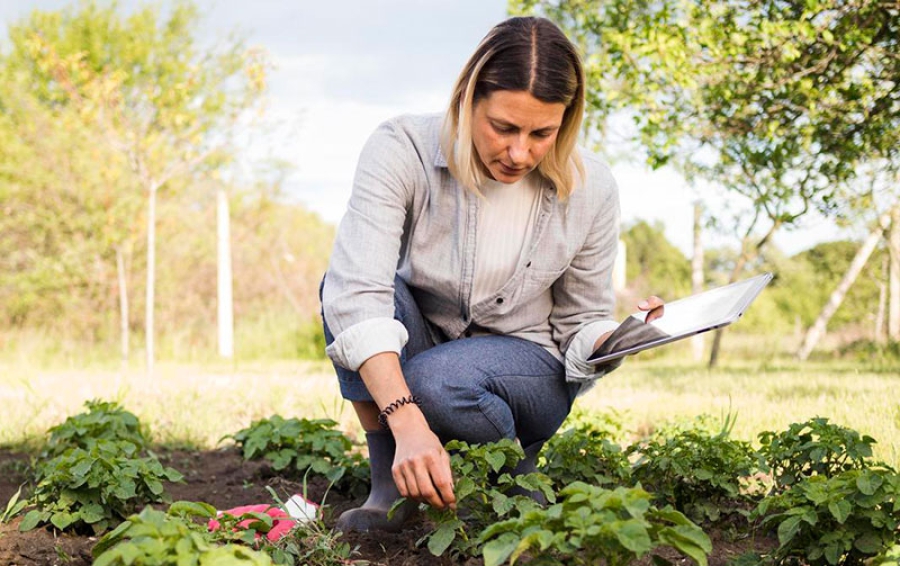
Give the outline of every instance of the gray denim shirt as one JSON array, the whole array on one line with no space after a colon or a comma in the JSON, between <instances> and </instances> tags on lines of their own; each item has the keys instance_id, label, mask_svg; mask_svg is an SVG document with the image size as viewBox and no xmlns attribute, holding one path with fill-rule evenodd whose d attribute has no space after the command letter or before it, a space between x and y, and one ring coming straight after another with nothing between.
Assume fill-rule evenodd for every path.
<instances>
[{"instance_id":1,"label":"gray denim shirt","mask_svg":"<svg viewBox=\"0 0 900 566\"><path fill-rule=\"evenodd\" d=\"M507 283L480 302L472 303L478 210L484 201L458 183L451 175L439 145L442 115L406 115L385 122L373 133L361 153L346 214L340 222L323 291L323 313L335 339L326 352L336 364L354 371L371 356L384 351L400 352L409 337L402 325L394 319L393 284L395 273L408 284L424 316L449 339L459 339L478 331L519 337L540 344L565 363L570 381L598 377L597 370L584 363L597 336L615 327L612 276L619 230L618 190L608 167L594 155L582 150L587 179L562 203L549 182L543 182L538 223L525 257ZM573 355L565 355L572 345Z\"/></svg>"}]
</instances>

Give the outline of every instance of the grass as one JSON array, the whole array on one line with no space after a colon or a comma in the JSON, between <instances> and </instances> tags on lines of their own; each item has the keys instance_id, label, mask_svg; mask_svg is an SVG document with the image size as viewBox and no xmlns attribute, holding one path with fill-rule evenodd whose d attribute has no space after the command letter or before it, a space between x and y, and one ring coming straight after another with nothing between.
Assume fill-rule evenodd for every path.
<instances>
[{"instance_id":1,"label":"grass","mask_svg":"<svg viewBox=\"0 0 900 566\"><path fill-rule=\"evenodd\" d=\"M330 364L323 362L279 362L179 364L160 363L152 380L142 370L120 371L107 364L97 364L90 369L42 368L14 357L0 363L0 445L35 444L49 428L83 409L84 401L96 398L119 401L148 425L155 443L194 448L214 448L224 435L234 433L252 421L277 413L286 417L333 418L352 436L360 432L350 405L341 401ZM605 378L575 403L588 410L615 410L621 413L627 429L636 433L646 432L665 421L688 419L705 413L719 418L729 413L736 415L735 437L753 441L762 430L782 431L791 423L819 416L876 438L875 456L900 467L900 371L875 366L869 369L846 363L747 362L727 360L723 366L713 370L673 357L643 360L639 355Z\"/></svg>"},{"instance_id":2,"label":"grass","mask_svg":"<svg viewBox=\"0 0 900 566\"><path fill-rule=\"evenodd\" d=\"M0 403L5 409L0 415L0 445L30 445L41 439L48 428L63 421L67 416L81 412L85 401L96 398L115 400L134 413L148 426L154 442L171 446L195 448L214 448L224 435L233 433L256 420L277 413L287 416L315 418L329 417L337 420L345 430L352 432L356 426L350 405L341 401L330 364L301 361L241 365L223 364L187 365L159 363L154 378L150 380L143 371L124 372L100 367L88 370L44 369L0 362Z\"/></svg>"},{"instance_id":3,"label":"grass","mask_svg":"<svg viewBox=\"0 0 900 566\"><path fill-rule=\"evenodd\" d=\"M581 407L590 410L613 410L621 412L627 431L646 433L662 422L687 419L703 414L723 418L729 413L737 417L732 436L754 442L758 433L765 430L780 431L787 429L788 425L815 417L827 417L831 422L851 428L875 438L874 456L896 467L900 466L900 377L897 371L864 370L846 364L830 363L769 365L733 364L712 370L693 364L658 361L649 362L629 361L577 401Z\"/></svg>"}]
</instances>

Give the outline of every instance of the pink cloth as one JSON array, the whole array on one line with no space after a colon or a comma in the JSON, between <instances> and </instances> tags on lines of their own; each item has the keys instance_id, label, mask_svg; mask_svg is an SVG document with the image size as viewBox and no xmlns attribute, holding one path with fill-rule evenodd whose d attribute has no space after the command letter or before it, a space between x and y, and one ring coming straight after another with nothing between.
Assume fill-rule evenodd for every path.
<instances>
[{"instance_id":1,"label":"pink cloth","mask_svg":"<svg viewBox=\"0 0 900 566\"><path fill-rule=\"evenodd\" d=\"M288 533L296 524L296 520L291 518L286 512L279 508L268 504L259 504L242 506L220 512L219 514L226 514L238 517L246 513L264 513L274 518L273 525L271 529L266 533L268 540L275 541ZM217 519L210 519L208 526L209 530L214 531L222 527L220 523ZM238 523L237 527L246 528L256 519L247 519ZM259 539L262 533L256 533L255 538Z\"/></svg>"}]
</instances>

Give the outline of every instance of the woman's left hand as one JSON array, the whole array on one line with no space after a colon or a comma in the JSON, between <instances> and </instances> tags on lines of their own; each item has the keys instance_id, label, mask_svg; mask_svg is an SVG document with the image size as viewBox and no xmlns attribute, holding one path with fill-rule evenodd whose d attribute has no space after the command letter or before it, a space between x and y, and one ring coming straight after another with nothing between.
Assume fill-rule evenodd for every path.
<instances>
[{"instance_id":1,"label":"woman's left hand","mask_svg":"<svg viewBox=\"0 0 900 566\"><path fill-rule=\"evenodd\" d=\"M644 322L648 323L653 321L662 317L664 313L664 308L665 302L660 298L656 296L651 296L639 302L637 306L639 310L648 312Z\"/></svg>"}]
</instances>

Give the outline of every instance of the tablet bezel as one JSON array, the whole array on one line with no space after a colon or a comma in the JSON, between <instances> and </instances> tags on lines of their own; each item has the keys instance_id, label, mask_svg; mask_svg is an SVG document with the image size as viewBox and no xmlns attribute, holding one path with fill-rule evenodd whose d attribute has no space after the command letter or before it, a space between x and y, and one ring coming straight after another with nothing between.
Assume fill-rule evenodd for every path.
<instances>
[{"instance_id":1,"label":"tablet bezel","mask_svg":"<svg viewBox=\"0 0 900 566\"><path fill-rule=\"evenodd\" d=\"M773 279L773 274L768 272L756 276L729 284L717 287L680 299L674 303L681 303L685 301L693 301L711 292L719 292L730 287L745 285L749 282L756 280L753 284L748 286L743 293L735 297L733 305L726 314L711 324L687 330L600 356L593 352L586 362L592 365L598 365L621 358L628 355L683 339L691 336L724 327L739 319L749 306L762 290ZM629 316L643 315L639 312Z\"/></svg>"}]
</instances>

